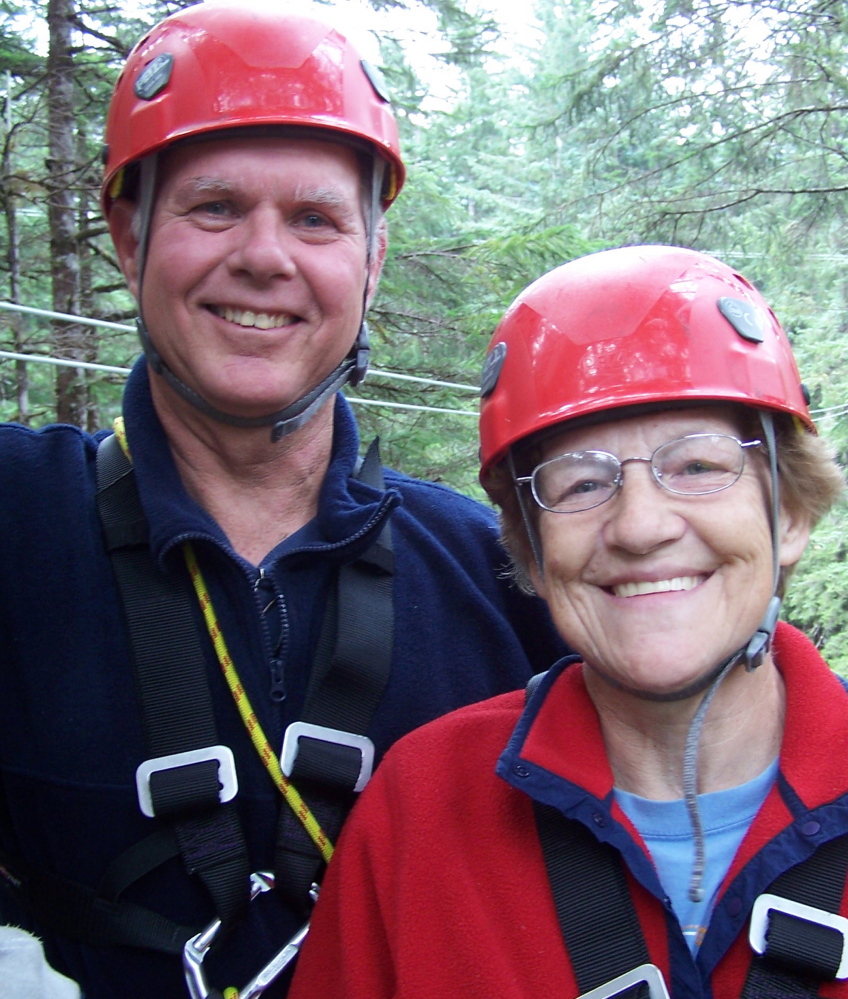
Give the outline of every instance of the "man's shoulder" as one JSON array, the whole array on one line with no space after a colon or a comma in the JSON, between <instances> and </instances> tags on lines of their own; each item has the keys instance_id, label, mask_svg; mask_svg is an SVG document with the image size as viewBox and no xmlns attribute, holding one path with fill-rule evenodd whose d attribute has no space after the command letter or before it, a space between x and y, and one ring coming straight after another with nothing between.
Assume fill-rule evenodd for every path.
<instances>
[{"instance_id":1,"label":"man's shoulder","mask_svg":"<svg viewBox=\"0 0 848 999\"><path fill-rule=\"evenodd\" d=\"M483 527L497 530L497 518L494 510L478 500L461 493L443 484L412 477L385 467L384 472L386 486L397 490L404 497L404 506L421 513L436 516L444 515L463 523L474 522Z\"/></svg>"},{"instance_id":2,"label":"man's shoulder","mask_svg":"<svg viewBox=\"0 0 848 999\"><path fill-rule=\"evenodd\" d=\"M525 703L525 691L520 689L501 694L453 710L425 724L403 736L387 753L386 760L393 760L388 769L394 766L402 770L408 767L411 772L420 771L422 758L434 763L468 756L472 749L474 758L479 759L481 755L490 757L492 767L506 744L522 713Z\"/></svg>"},{"instance_id":3,"label":"man's shoulder","mask_svg":"<svg viewBox=\"0 0 848 999\"><path fill-rule=\"evenodd\" d=\"M61 460L72 461L86 458L96 451L98 441L105 435L106 431L93 435L76 426L65 424L49 424L39 428L33 428L17 423L2 423L0 427L0 450L7 473L14 475L24 474L29 464L43 470L56 470L56 462Z\"/></svg>"}]
</instances>

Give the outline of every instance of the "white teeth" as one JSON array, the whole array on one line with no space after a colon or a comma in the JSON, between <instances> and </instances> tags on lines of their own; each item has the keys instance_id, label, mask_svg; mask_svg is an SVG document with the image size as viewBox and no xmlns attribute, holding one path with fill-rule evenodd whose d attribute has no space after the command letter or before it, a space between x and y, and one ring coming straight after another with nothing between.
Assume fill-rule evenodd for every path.
<instances>
[{"instance_id":1,"label":"white teeth","mask_svg":"<svg viewBox=\"0 0 848 999\"><path fill-rule=\"evenodd\" d=\"M244 327L252 327L264 330L286 327L296 321L294 317L288 314L278 314L258 313L248 310L239 310L228 307L219 307L212 310L228 321Z\"/></svg>"},{"instance_id":2,"label":"white teeth","mask_svg":"<svg viewBox=\"0 0 848 999\"><path fill-rule=\"evenodd\" d=\"M691 590L704 581L705 576L684 576L664 580L631 582L618 585L613 587L614 594L619 597L629 597L661 592Z\"/></svg>"}]
</instances>

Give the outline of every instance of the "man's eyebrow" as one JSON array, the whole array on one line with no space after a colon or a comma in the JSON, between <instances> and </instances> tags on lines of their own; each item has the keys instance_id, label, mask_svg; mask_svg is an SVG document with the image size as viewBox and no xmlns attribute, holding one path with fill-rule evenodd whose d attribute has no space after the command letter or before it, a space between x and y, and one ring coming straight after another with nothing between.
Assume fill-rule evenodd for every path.
<instances>
[{"instance_id":1,"label":"man's eyebrow","mask_svg":"<svg viewBox=\"0 0 848 999\"><path fill-rule=\"evenodd\" d=\"M295 200L324 207L340 209L349 208L355 211L356 205L351 205L350 199L344 196L337 188L328 185L322 186L312 186L301 184L295 189Z\"/></svg>"},{"instance_id":2,"label":"man's eyebrow","mask_svg":"<svg viewBox=\"0 0 848 999\"><path fill-rule=\"evenodd\" d=\"M178 185L174 193L178 199L190 199L197 196L205 196L212 195L217 198L228 197L237 189L228 181L210 176L197 176L188 178Z\"/></svg>"}]
</instances>

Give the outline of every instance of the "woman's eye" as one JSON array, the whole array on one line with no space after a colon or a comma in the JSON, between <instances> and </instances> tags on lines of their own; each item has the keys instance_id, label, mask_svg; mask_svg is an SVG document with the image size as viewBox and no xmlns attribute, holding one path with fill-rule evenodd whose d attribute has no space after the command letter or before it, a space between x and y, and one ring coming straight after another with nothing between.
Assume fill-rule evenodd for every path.
<instances>
[{"instance_id":1,"label":"woman's eye","mask_svg":"<svg viewBox=\"0 0 848 999\"><path fill-rule=\"evenodd\" d=\"M586 479L576 482L568 489L566 494L579 494L592 492L603 487L603 484L597 480Z\"/></svg>"},{"instance_id":2,"label":"woman's eye","mask_svg":"<svg viewBox=\"0 0 848 999\"><path fill-rule=\"evenodd\" d=\"M712 463L704 461L699 461L695 460L688 463L682 470L682 474L691 475L696 475L705 473L716 470L716 466Z\"/></svg>"}]
</instances>

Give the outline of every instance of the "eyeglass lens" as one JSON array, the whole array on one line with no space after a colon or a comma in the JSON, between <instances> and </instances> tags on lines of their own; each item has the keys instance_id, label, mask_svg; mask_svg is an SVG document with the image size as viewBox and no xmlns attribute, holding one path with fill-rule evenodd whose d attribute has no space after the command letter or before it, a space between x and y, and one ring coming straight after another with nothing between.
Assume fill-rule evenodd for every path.
<instances>
[{"instance_id":1,"label":"eyeglass lens","mask_svg":"<svg viewBox=\"0 0 848 999\"><path fill-rule=\"evenodd\" d=\"M744 448L757 442L742 443L734 437L715 434L695 434L671 441L656 449L650 459L632 458L621 461L613 455L600 451L581 451L560 455L537 466L531 477L533 493L540 506L552 512L580 512L600 505L612 497L623 480L622 466L630 461L650 461L652 473L658 484L672 493L684 495L702 495L720 491L734 484L744 469Z\"/></svg>"}]
</instances>

